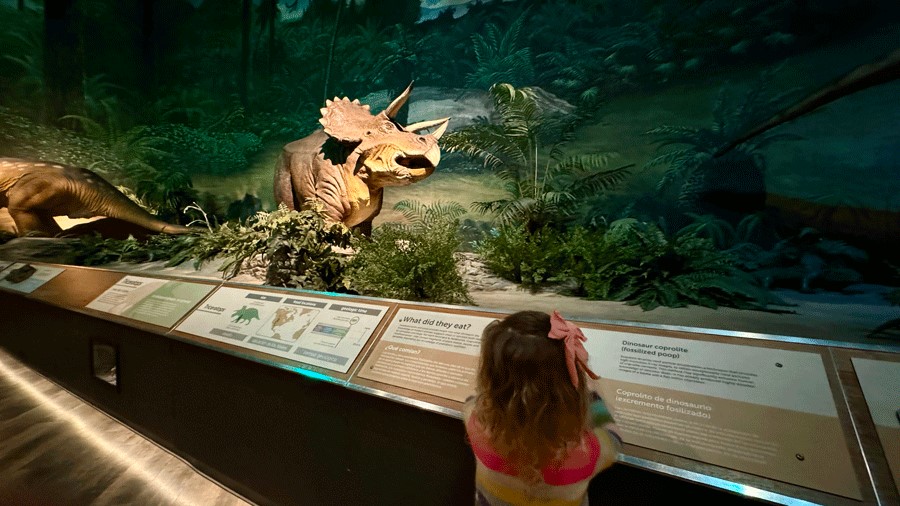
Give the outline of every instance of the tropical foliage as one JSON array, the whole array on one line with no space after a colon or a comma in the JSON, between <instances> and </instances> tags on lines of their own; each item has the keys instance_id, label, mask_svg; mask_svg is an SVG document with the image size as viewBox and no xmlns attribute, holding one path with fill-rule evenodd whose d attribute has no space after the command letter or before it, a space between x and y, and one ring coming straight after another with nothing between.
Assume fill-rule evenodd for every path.
<instances>
[{"instance_id":1,"label":"tropical foliage","mask_svg":"<svg viewBox=\"0 0 900 506\"><path fill-rule=\"evenodd\" d=\"M296 287L324 291L349 291L349 281L344 274L349 258L334 248L345 249L351 247L354 239L349 229L340 224L328 223L320 210L292 211L281 205L277 211L259 213L246 224L224 224L213 234L207 234L198 246L200 260L209 258L212 252L228 260L220 267L227 275L233 276L253 262L258 262L265 267L265 283L275 286Z\"/></svg>"},{"instance_id":2,"label":"tropical foliage","mask_svg":"<svg viewBox=\"0 0 900 506\"><path fill-rule=\"evenodd\" d=\"M746 267L767 287L789 287L806 291L816 289L841 290L849 285L861 282L863 278L858 269L868 258L867 252L841 241L827 238L814 229L806 228L795 236L779 241L771 250L759 252L746 258Z\"/></svg>"},{"instance_id":3,"label":"tropical foliage","mask_svg":"<svg viewBox=\"0 0 900 506\"><path fill-rule=\"evenodd\" d=\"M468 304L473 302L468 295L466 286L457 269L455 253L460 248L459 225L458 218L465 213L465 208L456 203L435 203L429 206L415 201L403 201L397 203L395 207L407 218L408 223L387 223L376 228L369 240L360 242L358 249L350 264L352 284L355 289L365 295L408 300L455 304Z\"/></svg>"},{"instance_id":4,"label":"tropical foliage","mask_svg":"<svg viewBox=\"0 0 900 506\"><path fill-rule=\"evenodd\" d=\"M475 203L476 209L485 213L495 212L502 225L524 224L527 231L532 233L547 225L562 221L574 213L581 197L609 189L622 182L629 173L630 165L610 169L606 168L612 154L601 153L566 156L563 149L576 120L572 115L551 108L552 102L536 88L516 88L509 84L501 83L490 87L491 98L499 118L498 124L483 122L446 135L443 145L448 151L463 153L477 160L503 180L507 198Z\"/></svg>"},{"instance_id":5,"label":"tropical foliage","mask_svg":"<svg viewBox=\"0 0 900 506\"><path fill-rule=\"evenodd\" d=\"M739 269L735 258L717 249L711 241L688 231L669 238L657 226L631 219L623 219L612 223L600 242L591 249L582 250L589 267L580 271L583 288L589 298L626 301L647 310L660 306L683 307L692 304L708 307L728 306L746 309L765 309L768 305L782 303L766 289L757 284L751 275Z\"/></svg>"},{"instance_id":6,"label":"tropical foliage","mask_svg":"<svg viewBox=\"0 0 900 506\"><path fill-rule=\"evenodd\" d=\"M545 228L529 232L523 225L503 224L494 230L482 240L477 243L476 251L490 270L497 275L531 289L536 289L548 282L560 265L557 261L562 248L560 238L561 233Z\"/></svg>"},{"instance_id":7,"label":"tropical foliage","mask_svg":"<svg viewBox=\"0 0 900 506\"><path fill-rule=\"evenodd\" d=\"M472 40L475 58L475 69L466 78L466 86L470 88L484 89L496 83L509 83L513 86L522 86L531 84L534 79L534 69L530 47L521 45L521 32L528 14L527 9L513 21L504 33L495 23L489 23L485 26L484 33L476 33L472 35Z\"/></svg>"},{"instance_id":8,"label":"tropical foliage","mask_svg":"<svg viewBox=\"0 0 900 506\"><path fill-rule=\"evenodd\" d=\"M770 89L775 71L765 73L736 103L728 87L722 88L713 108L713 123L707 127L664 125L651 130L646 134L657 137L661 153L645 164L647 168L665 165L666 169L656 188L661 194L674 196L681 205L683 211L694 212L711 210L703 207L707 202L719 207L743 206L736 211L753 212L761 208L766 190L765 181L766 162L762 152L765 147L774 142L800 139L795 135L769 132L749 140L723 156L716 156L719 150L754 124L771 115L793 92L771 94Z\"/></svg>"},{"instance_id":9,"label":"tropical foliage","mask_svg":"<svg viewBox=\"0 0 900 506\"><path fill-rule=\"evenodd\" d=\"M132 262L165 261L167 265L177 265L191 259L197 268L204 262L219 258L222 262L219 268L227 278L234 277L245 269L257 267L265 271L265 282L273 286L296 287L325 291L349 291L349 281L345 276L345 268L349 259L341 251L354 245L354 237L344 225L326 222L321 210L292 211L281 205L277 211L258 213L244 224L230 222L214 228L208 222L201 220L207 229L200 228L196 234L181 236L152 235L147 241L102 239L97 237L82 238L76 246L78 261L86 266L118 261Z\"/></svg>"}]
</instances>

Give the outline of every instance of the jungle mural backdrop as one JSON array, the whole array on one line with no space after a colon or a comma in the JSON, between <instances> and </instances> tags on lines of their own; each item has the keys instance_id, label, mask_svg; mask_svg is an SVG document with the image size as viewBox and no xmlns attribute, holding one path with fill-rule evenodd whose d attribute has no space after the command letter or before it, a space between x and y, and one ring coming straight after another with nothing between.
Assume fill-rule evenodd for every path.
<instances>
[{"instance_id":1,"label":"jungle mural backdrop","mask_svg":"<svg viewBox=\"0 0 900 506\"><path fill-rule=\"evenodd\" d=\"M195 232L182 235L144 233L135 228L59 222L72 253L66 261L89 265L120 261L202 262L218 258L227 276L254 265L268 284L431 302L473 304L459 267L462 258L530 294L548 290L586 300L621 301L644 308L697 306L790 313L783 290L807 293L873 291L884 308L884 324L871 334L880 338L898 328L900 296L900 101L900 3L886 1L562 0L227 0L0 0L0 157L90 169L159 220L191 227ZM427 177L385 186L379 211L363 227L329 217L327 203L282 204L272 184L286 145L328 127L328 112L337 103L366 105L373 116L389 110L388 126L439 138L440 162L429 153ZM421 160L397 153L393 169L421 174ZM14 240L18 228L7 218L4 241ZM411 82L415 85L401 104L396 101Z\"/></svg>"}]
</instances>

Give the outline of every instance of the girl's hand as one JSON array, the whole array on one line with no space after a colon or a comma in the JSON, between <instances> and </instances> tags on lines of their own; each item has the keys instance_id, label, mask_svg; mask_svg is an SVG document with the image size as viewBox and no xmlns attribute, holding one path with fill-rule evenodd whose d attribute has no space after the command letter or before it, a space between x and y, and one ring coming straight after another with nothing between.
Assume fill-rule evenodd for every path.
<instances>
[{"instance_id":1,"label":"girl's hand","mask_svg":"<svg viewBox=\"0 0 900 506\"><path fill-rule=\"evenodd\" d=\"M595 392L592 392L592 398L590 406L590 414L594 427L603 427L609 424L613 424L614 421L608 408L600 395Z\"/></svg>"}]
</instances>

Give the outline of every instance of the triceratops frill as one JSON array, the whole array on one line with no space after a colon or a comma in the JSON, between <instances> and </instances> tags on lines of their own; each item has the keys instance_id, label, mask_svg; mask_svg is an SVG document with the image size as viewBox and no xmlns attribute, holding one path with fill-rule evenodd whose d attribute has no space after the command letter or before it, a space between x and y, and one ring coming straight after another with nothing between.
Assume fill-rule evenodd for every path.
<instances>
[{"instance_id":1,"label":"triceratops frill","mask_svg":"<svg viewBox=\"0 0 900 506\"><path fill-rule=\"evenodd\" d=\"M423 179L432 174L440 160L439 139L446 129L449 118L421 122L406 126L399 125L393 118L408 99L413 87L411 83L385 110L373 116L368 105L347 98L327 100L320 121L323 127L305 138L286 144L277 163L274 185L275 200L291 209L310 208L318 202L329 220L358 228L365 233L371 232L372 219L381 211L384 186L404 186ZM433 133L423 133L432 128Z\"/></svg>"}]
</instances>

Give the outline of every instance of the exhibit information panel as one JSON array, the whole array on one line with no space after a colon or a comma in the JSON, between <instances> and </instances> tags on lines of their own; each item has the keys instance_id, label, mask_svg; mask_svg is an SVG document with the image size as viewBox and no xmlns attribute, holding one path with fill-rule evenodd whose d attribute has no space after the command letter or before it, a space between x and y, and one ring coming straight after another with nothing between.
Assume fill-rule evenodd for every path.
<instances>
[{"instance_id":1,"label":"exhibit information panel","mask_svg":"<svg viewBox=\"0 0 900 506\"><path fill-rule=\"evenodd\" d=\"M900 362L895 362L858 358L853 358L852 362L880 441L890 468L896 489L900 492Z\"/></svg>"},{"instance_id":2,"label":"exhibit information panel","mask_svg":"<svg viewBox=\"0 0 900 506\"><path fill-rule=\"evenodd\" d=\"M362 367L360 377L461 402L474 393L476 373L482 331L495 318L400 308Z\"/></svg>"},{"instance_id":3,"label":"exhibit information panel","mask_svg":"<svg viewBox=\"0 0 900 506\"><path fill-rule=\"evenodd\" d=\"M213 285L135 276L125 276L85 306L92 309L163 327L170 328L213 290Z\"/></svg>"},{"instance_id":4,"label":"exhibit information panel","mask_svg":"<svg viewBox=\"0 0 900 506\"><path fill-rule=\"evenodd\" d=\"M4 288L24 293L30 293L46 283L61 273L65 271L65 268L39 265L33 265L26 263L15 263L5 267L0 278L0 288Z\"/></svg>"},{"instance_id":5,"label":"exhibit information panel","mask_svg":"<svg viewBox=\"0 0 900 506\"><path fill-rule=\"evenodd\" d=\"M673 454L809 488L856 499L862 499L821 356L812 353L584 328L592 368L603 378L601 388L627 443Z\"/></svg>"},{"instance_id":6,"label":"exhibit information panel","mask_svg":"<svg viewBox=\"0 0 900 506\"><path fill-rule=\"evenodd\" d=\"M339 372L346 373L387 312L388 307L353 301L340 301L226 287L221 287L179 325L177 331L250 349Z\"/></svg>"}]
</instances>

